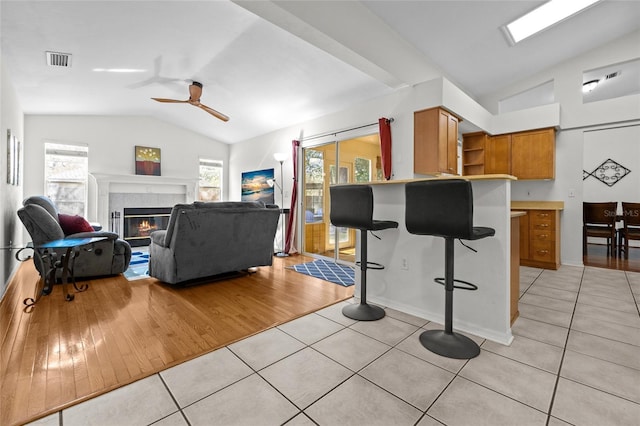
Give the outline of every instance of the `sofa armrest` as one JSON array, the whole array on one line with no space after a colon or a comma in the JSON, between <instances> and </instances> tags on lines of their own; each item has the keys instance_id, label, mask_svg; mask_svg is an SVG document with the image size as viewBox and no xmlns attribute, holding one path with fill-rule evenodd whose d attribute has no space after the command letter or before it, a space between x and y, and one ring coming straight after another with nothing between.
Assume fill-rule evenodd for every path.
<instances>
[{"instance_id":1,"label":"sofa armrest","mask_svg":"<svg viewBox=\"0 0 640 426\"><path fill-rule=\"evenodd\" d=\"M158 245L162 247L166 247L165 242L167 231L165 230L160 230L152 232L150 236L152 244L154 244Z\"/></svg>"},{"instance_id":2,"label":"sofa armrest","mask_svg":"<svg viewBox=\"0 0 640 426\"><path fill-rule=\"evenodd\" d=\"M118 234L111 232L97 232L93 231L95 232L82 232L68 235L64 238L82 238L103 237L107 237L108 240L115 240L119 238Z\"/></svg>"}]
</instances>

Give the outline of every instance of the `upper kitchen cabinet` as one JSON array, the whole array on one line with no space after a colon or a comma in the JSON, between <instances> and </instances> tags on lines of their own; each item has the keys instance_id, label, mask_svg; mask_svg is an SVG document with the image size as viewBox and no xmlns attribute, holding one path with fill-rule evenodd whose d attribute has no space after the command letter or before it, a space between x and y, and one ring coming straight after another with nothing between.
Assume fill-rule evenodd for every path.
<instances>
[{"instance_id":1,"label":"upper kitchen cabinet","mask_svg":"<svg viewBox=\"0 0 640 426\"><path fill-rule=\"evenodd\" d=\"M511 174L511 135L507 134L494 136L490 136L483 132L476 132L463 134L462 153L463 175L500 174Z\"/></svg>"},{"instance_id":2,"label":"upper kitchen cabinet","mask_svg":"<svg viewBox=\"0 0 640 426\"><path fill-rule=\"evenodd\" d=\"M414 173L421 174L430 174L437 173L458 174L457 159L457 142L459 118L442 108L437 107L414 112Z\"/></svg>"},{"instance_id":3,"label":"upper kitchen cabinet","mask_svg":"<svg viewBox=\"0 0 640 426\"><path fill-rule=\"evenodd\" d=\"M464 175L481 174L481 169L486 174L510 174L521 180L528 179L555 179L555 128L550 128L490 136L482 133L463 134L463 164L470 164L472 156L476 159L483 158L482 169L476 164L472 167L464 167ZM482 154L476 151L484 146Z\"/></svg>"},{"instance_id":4,"label":"upper kitchen cabinet","mask_svg":"<svg viewBox=\"0 0 640 426\"><path fill-rule=\"evenodd\" d=\"M519 179L555 179L555 128L549 128L537 130L514 133L511 136L511 174L515 176Z\"/></svg>"},{"instance_id":5,"label":"upper kitchen cabinet","mask_svg":"<svg viewBox=\"0 0 640 426\"><path fill-rule=\"evenodd\" d=\"M489 137L486 133L483 132L467 133L463 135L462 162L462 175L479 175L486 174L485 155Z\"/></svg>"},{"instance_id":6,"label":"upper kitchen cabinet","mask_svg":"<svg viewBox=\"0 0 640 426\"><path fill-rule=\"evenodd\" d=\"M487 146L487 159L485 169L485 174L509 174L513 175L511 168L511 134L505 134L488 137Z\"/></svg>"}]
</instances>

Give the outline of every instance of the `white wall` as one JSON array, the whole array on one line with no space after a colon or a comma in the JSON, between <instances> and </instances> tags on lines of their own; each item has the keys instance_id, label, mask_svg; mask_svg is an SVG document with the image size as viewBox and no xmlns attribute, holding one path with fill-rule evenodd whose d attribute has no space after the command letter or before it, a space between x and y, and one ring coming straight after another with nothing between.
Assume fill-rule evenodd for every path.
<instances>
[{"instance_id":1,"label":"white wall","mask_svg":"<svg viewBox=\"0 0 640 426\"><path fill-rule=\"evenodd\" d=\"M240 200L240 176L243 171L274 167L279 181L279 164L272 158L275 152L291 152L291 140L376 122L379 117L392 117L393 159L392 170L394 179L413 178L413 112L449 101L460 114L485 128L487 120L492 123L500 118L489 119L488 111L495 113L500 100L553 79L560 113L560 130L557 136L556 181L522 181L512 183L512 199L517 200L563 200L566 208L561 216L562 236L562 263L582 264L581 237L583 132L594 126L620 122L640 123L640 94L583 105L581 91L582 71L636 58L640 43L640 31L537 75L480 100L480 105L441 79L402 89L392 94L351 107L341 111L230 146L146 117L46 116L26 116L24 120L25 171L24 180L24 195L43 193L43 144L45 140L88 144L90 151L90 173L133 174L133 147L138 144L162 149L162 175L181 177L197 177L197 156L222 158L229 167L225 180L225 199ZM21 111L13 93L5 93L9 84L3 73L1 86L3 107L0 113L4 140L8 121L21 132ZM284 206L290 205L292 167L289 159L284 166L285 195ZM0 184L3 200L12 191L21 190ZM5 231L13 217L4 217ZM568 198L569 189L575 191L576 197ZM7 212L15 212L14 205Z\"/></svg>"},{"instance_id":2,"label":"white wall","mask_svg":"<svg viewBox=\"0 0 640 426\"><path fill-rule=\"evenodd\" d=\"M0 60L0 201L0 213L2 217L2 225L0 229L0 247L17 246L22 245L22 226L17 216L16 212L22 202L22 185L17 186L6 184L7 160L7 132L10 128L13 135L17 137L19 141L24 141L22 109L17 99L15 90L9 76ZM1 249L0 254L0 297L4 294L8 279L18 265L14 258L15 250L9 250ZM20 163L24 165L24 155L21 155Z\"/></svg>"},{"instance_id":3,"label":"white wall","mask_svg":"<svg viewBox=\"0 0 640 426\"><path fill-rule=\"evenodd\" d=\"M240 172L248 170L278 166L272 156L274 152L290 152L290 141L297 138L354 127L373 122L380 117L393 117L392 132L392 171L394 179L413 178L413 112L446 102L452 105L452 110L486 131L514 131L545 126L557 126L559 130L556 139L556 179L552 181L517 181L512 183L512 200L564 200L565 208L561 215L561 263L582 266L582 182L583 132L599 125L621 122L631 124L640 120L640 94L582 105L582 71L614 63L623 62L637 57L640 43L640 31L615 41L609 45L572 59L559 66L479 100L480 106L455 88L445 79L438 79L401 90L396 93L353 106L343 111L293 126L231 146L230 159L230 199L240 199ZM547 82L554 81L556 103L528 110L509 113L509 119L496 115L500 100ZM285 182L291 182L292 168L289 161L285 166ZM290 191L286 192L284 205L290 204ZM536 117L529 125L527 117ZM516 120L518 128L510 128ZM570 191L576 197L569 197Z\"/></svg>"},{"instance_id":4,"label":"white wall","mask_svg":"<svg viewBox=\"0 0 640 426\"><path fill-rule=\"evenodd\" d=\"M611 201L640 202L640 124L632 126L596 129L584 132L584 154L583 167L586 172L592 172L601 164L609 158L631 171L614 184L610 186L591 176L583 180L583 200L589 202L604 202Z\"/></svg>"},{"instance_id":5,"label":"white wall","mask_svg":"<svg viewBox=\"0 0 640 426\"><path fill-rule=\"evenodd\" d=\"M161 148L161 173L163 181L169 178L192 179L198 181L199 157L221 160L228 165L228 145L172 125L147 117L99 116L67 116L25 115L25 154L27 159L24 189L25 196L44 193L44 143L48 141L88 145L89 151L89 173L128 176L135 176L134 157L134 149L136 145ZM88 216L87 220L100 222L95 204L99 198L94 185L90 185ZM101 223L107 230L109 223ZM227 175L223 185L226 189ZM25 229L24 236L29 239ZM149 180L155 177L145 176Z\"/></svg>"},{"instance_id":6,"label":"white wall","mask_svg":"<svg viewBox=\"0 0 640 426\"><path fill-rule=\"evenodd\" d=\"M375 122L381 117L394 118L391 128L392 138L392 179L401 179L414 178L413 165L413 115L415 111L442 105L463 118L488 131L495 126L493 116L480 105L450 82L444 78L438 78L433 80L400 90L392 94L358 104L337 113L325 116L242 142L231 146L230 159L230 199L240 198L240 173L247 170L272 167L278 165L273 158L273 152L291 152L291 140L323 134L337 132ZM529 129L525 120L527 116L536 117L535 125L554 126L558 123L558 105L552 105L537 109L544 110L542 114L530 114L526 111L512 114L518 117L518 130ZM377 125L366 129L313 140L311 143L316 144L320 141L342 139L377 132ZM291 182L293 171L289 160L285 165L285 182ZM290 204L290 190L285 196L285 206ZM276 167L277 176L279 171Z\"/></svg>"},{"instance_id":7,"label":"white wall","mask_svg":"<svg viewBox=\"0 0 640 426\"><path fill-rule=\"evenodd\" d=\"M582 93L582 75L584 71L638 58L640 42L640 31L622 37L606 45L570 59L563 63L501 90L478 99L480 103L492 113L497 114L500 100L504 99L550 81L554 81L555 101L562 105L561 127L567 129L637 119L640 112L640 95L634 95L593 103L583 104Z\"/></svg>"},{"instance_id":8,"label":"white wall","mask_svg":"<svg viewBox=\"0 0 640 426\"><path fill-rule=\"evenodd\" d=\"M554 80L555 101L560 104L560 130L557 134L556 143L556 179L552 181L517 181L512 184L512 200L556 200L565 202L565 208L561 215L561 260L562 264L582 265L582 204L584 197L582 174L583 165L582 161L585 155L585 133L600 127L611 127L640 124L640 95L633 95L586 104L582 104L582 75L584 71L637 58L639 53L640 31L621 38L607 45L571 59L560 65L481 99L480 102L489 110L493 112L497 111L499 101L551 80ZM640 144L638 138L631 138L629 143ZM575 197L569 197L569 191L575 192ZM637 185L632 193L638 194Z\"/></svg>"},{"instance_id":9,"label":"white wall","mask_svg":"<svg viewBox=\"0 0 640 426\"><path fill-rule=\"evenodd\" d=\"M86 144L89 148L89 172L116 175L134 175L134 146L138 145L161 148L161 175L167 177L189 178L198 179L198 157L218 159L228 163L228 145L203 136L148 117L96 116L67 116L25 115L25 154L28 158L24 190L27 195L42 194L44 190L44 142L49 141L67 143Z\"/></svg>"},{"instance_id":10,"label":"white wall","mask_svg":"<svg viewBox=\"0 0 640 426\"><path fill-rule=\"evenodd\" d=\"M393 165L392 173L395 179L409 178L413 176L413 111L417 108L414 104L414 89L406 88L391 95L354 106L346 110L293 126L237 144L230 145L229 165L230 183L229 187L230 199L239 200L241 191L240 180L241 173L245 171L272 167L276 168L276 180L280 182L279 165L273 158L274 152L287 152L290 158L284 163L285 207L289 207L293 174L291 159L291 140L322 134L328 131L336 131L377 122L380 117L394 118L391 131L394 143L392 147ZM377 132L377 125L363 130L360 134ZM357 133L352 132L340 134L340 139L353 136ZM280 200L276 196L276 203L280 205ZM328 136L327 140L336 139ZM314 144L320 140L313 140ZM406 145L407 140L412 143Z\"/></svg>"}]
</instances>

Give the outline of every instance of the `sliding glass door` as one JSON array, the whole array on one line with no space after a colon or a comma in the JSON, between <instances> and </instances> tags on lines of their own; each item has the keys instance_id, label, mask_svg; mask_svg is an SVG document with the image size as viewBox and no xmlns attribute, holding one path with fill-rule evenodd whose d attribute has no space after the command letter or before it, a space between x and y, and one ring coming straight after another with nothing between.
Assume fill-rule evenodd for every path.
<instances>
[{"instance_id":1,"label":"sliding glass door","mask_svg":"<svg viewBox=\"0 0 640 426\"><path fill-rule=\"evenodd\" d=\"M303 191L304 196L302 200L304 216L303 225L303 253L351 263L355 261L356 230L344 228L336 228L331 224L329 215L330 207L329 185L382 180L379 138L377 133L371 135L312 146L303 147L304 166Z\"/></svg>"}]
</instances>

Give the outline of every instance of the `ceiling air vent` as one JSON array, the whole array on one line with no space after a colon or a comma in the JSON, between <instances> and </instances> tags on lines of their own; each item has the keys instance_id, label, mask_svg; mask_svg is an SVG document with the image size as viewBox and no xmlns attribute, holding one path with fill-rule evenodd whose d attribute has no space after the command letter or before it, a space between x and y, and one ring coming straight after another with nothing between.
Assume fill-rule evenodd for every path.
<instances>
[{"instance_id":1,"label":"ceiling air vent","mask_svg":"<svg viewBox=\"0 0 640 426\"><path fill-rule=\"evenodd\" d=\"M63 53L56 52L46 51L46 55L47 65L53 67L67 67L65 68L71 67L71 54Z\"/></svg>"},{"instance_id":2,"label":"ceiling air vent","mask_svg":"<svg viewBox=\"0 0 640 426\"><path fill-rule=\"evenodd\" d=\"M621 71L617 71L609 74L605 76L605 80L608 80L617 77L621 74Z\"/></svg>"}]
</instances>

